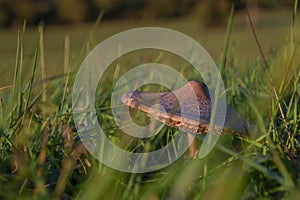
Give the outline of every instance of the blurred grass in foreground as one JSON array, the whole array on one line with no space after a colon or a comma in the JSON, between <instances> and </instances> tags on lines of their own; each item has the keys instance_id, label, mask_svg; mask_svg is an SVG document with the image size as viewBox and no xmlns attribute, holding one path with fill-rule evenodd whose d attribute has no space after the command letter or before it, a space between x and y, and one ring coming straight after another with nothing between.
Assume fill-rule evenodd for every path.
<instances>
[{"instance_id":1,"label":"blurred grass in foreground","mask_svg":"<svg viewBox=\"0 0 300 200\"><path fill-rule=\"evenodd\" d=\"M291 28L286 29L286 37L279 42L280 47L268 54L262 54L245 66L240 74L239 57L232 42L227 54L223 53L224 68L222 74L227 93L228 102L247 118L254 122L259 129L259 133L252 133L252 139L246 139L229 136L222 137L212 152L204 159L189 160L181 158L166 168L151 173L137 174L122 173L104 166L87 153L80 142L76 140L77 133L72 120L71 88L76 70L82 60L95 44L95 34L99 32L93 32L82 48L81 53L73 57L70 51L69 37L65 36L65 42L60 49L64 56L61 57L63 76L57 77L50 81L39 81L45 79L44 74L48 70L41 61L47 56L47 47L43 48L44 44L44 31L40 30L35 39L30 40L35 46L31 56L25 55L24 44L27 40L25 27L20 31L17 41L14 74L12 88L0 89L0 199L50 199L54 198L71 199L236 199L271 198L291 198L298 199L300 195L299 177L300 173L299 149L300 91L300 69L299 40L293 22ZM141 62L154 61L176 65L189 80L196 76L191 68L181 61L173 63L166 52L141 52L140 60L121 58L112 64L100 81L97 96L98 115L102 125L106 128L108 137L115 143L120 145L133 142L142 149L163 138L167 135L176 134L176 129L165 128L153 141L137 141L133 138L125 138L115 125L110 109L110 93L114 86L115 80L132 67ZM235 35L233 31L230 41L227 37L226 42L235 41ZM24 78L24 73L29 74L28 78ZM258 45L261 39L258 34Z\"/></svg>"}]
</instances>

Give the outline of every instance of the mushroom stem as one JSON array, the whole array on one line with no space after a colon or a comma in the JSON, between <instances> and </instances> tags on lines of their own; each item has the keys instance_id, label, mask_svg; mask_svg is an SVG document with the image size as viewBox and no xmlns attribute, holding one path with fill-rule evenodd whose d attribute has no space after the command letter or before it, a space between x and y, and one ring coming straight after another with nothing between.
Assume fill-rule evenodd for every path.
<instances>
[{"instance_id":1,"label":"mushroom stem","mask_svg":"<svg viewBox=\"0 0 300 200\"><path fill-rule=\"evenodd\" d=\"M188 157L194 159L197 157L198 150L197 145L197 140L195 139L195 135L194 135L190 133L188 133L188 142L189 146L188 153Z\"/></svg>"}]
</instances>

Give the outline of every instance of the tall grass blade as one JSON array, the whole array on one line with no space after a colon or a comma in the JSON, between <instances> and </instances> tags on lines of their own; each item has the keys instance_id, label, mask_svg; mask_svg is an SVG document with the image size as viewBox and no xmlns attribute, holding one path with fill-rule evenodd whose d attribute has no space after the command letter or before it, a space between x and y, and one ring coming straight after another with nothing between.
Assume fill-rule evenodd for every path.
<instances>
[{"instance_id":1,"label":"tall grass blade","mask_svg":"<svg viewBox=\"0 0 300 200\"><path fill-rule=\"evenodd\" d=\"M30 78L28 85L28 90L25 102L25 106L24 107L22 123L23 123L26 115L26 111L27 111L30 100L32 89L32 87L34 79L36 72L37 65L39 53L39 49L40 49L39 45L40 45L38 40L38 42L36 46L34 55L33 64L32 70Z\"/></svg>"},{"instance_id":2,"label":"tall grass blade","mask_svg":"<svg viewBox=\"0 0 300 200\"><path fill-rule=\"evenodd\" d=\"M20 116L22 112L23 104L23 70L24 52L25 35L26 25L26 21L24 21L22 32L20 47L20 55L19 68L19 72L18 81L19 79L17 86L18 84L18 111L17 116Z\"/></svg>"},{"instance_id":3,"label":"tall grass blade","mask_svg":"<svg viewBox=\"0 0 300 200\"><path fill-rule=\"evenodd\" d=\"M47 91L46 82L45 82L42 80L46 80L46 68L45 61L44 44L44 30L42 26L40 26L39 29L39 34L40 39L39 44L40 57L41 69L41 73L42 85L43 94L42 97L42 101L45 102L47 101Z\"/></svg>"},{"instance_id":4,"label":"tall grass blade","mask_svg":"<svg viewBox=\"0 0 300 200\"><path fill-rule=\"evenodd\" d=\"M291 40L290 38L291 44L291 52L293 52L294 48L294 32L296 17L298 5L298 0L294 0L294 4L292 17L291 30Z\"/></svg>"},{"instance_id":5,"label":"tall grass blade","mask_svg":"<svg viewBox=\"0 0 300 200\"><path fill-rule=\"evenodd\" d=\"M15 60L14 78L13 81L13 93L11 101L10 118L10 126L11 126L13 121L15 117L14 107L15 105L15 99L18 98L16 93L17 91L17 87L18 83L17 81L18 77L19 65L19 60L20 42L20 31L18 30L17 42L17 46Z\"/></svg>"},{"instance_id":6,"label":"tall grass blade","mask_svg":"<svg viewBox=\"0 0 300 200\"><path fill-rule=\"evenodd\" d=\"M214 145L212 144L217 142L217 138L213 135L213 131L215 130L215 124L216 116L220 94L220 89L221 81L222 80L218 79L216 85L216 87L214 93L215 96L213 105L211 113L211 117L209 129L209 132L206 138L207 138L206 142L204 142L202 146L198 155L200 159L205 157L209 152ZM221 59L220 68L221 73L219 74L222 74L222 70L223 70L226 64L226 57L228 50L229 42L231 34L234 10L234 5L232 5L231 8L229 17L228 22L226 34L224 44L223 51Z\"/></svg>"}]
</instances>

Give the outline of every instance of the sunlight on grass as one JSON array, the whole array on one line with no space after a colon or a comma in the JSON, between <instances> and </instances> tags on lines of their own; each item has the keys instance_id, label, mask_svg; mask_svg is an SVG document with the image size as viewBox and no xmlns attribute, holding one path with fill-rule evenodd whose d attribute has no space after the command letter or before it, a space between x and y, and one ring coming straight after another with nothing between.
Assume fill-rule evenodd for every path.
<instances>
[{"instance_id":1,"label":"sunlight on grass","mask_svg":"<svg viewBox=\"0 0 300 200\"><path fill-rule=\"evenodd\" d=\"M51 41L47 41L47 29L27 39L25 22L23 27L11 41L15 46L15 63L14 72L5 74L13 75L5 85L0 85L0 199L32 199L51 199L55 198L64 199L211 199L298 198L300 194L299 178L300 172L299 154L300 112L300 69L299 38L296 32L296 9L293 9L291 27L286 29L286 37L278 41L279 47L267 54L264 48L259 55L241 69L239 65L241 54L238 45L232 44L239 39L234 31L236 23L233 23L233 32L229 41L229 36L224 39L223 32L216 36L225 40L223 58L217 49L214 53L221 57L222 75L226 89L228 103L256 125L257 129L250 133L250 139L229 135L221 137L213 151L206 158L193 160L182 157L167 167L153 172L137 174L124 173L106 167L89 154L79 139L72 117L73 108L71 98L71 92L77 69L85 55L98 43L95 37L103 38L111 34L104 31L103 36L99 36L102 32L95 29L81 49L78 39L73 47L72 35L60 35L61 48L56 50L47 58ZM114 62L104 74L104 78L100 80L96 95L97 115L112 142L133 152L155 150L165 145L177 132L175 128L164 127L161 132L150 138L144 140L126 136L117 126L112 115L110 98L117 79L137 64L153 61L158 62L177 63L176 69L180 69L182 74L190 80L197 76L191 66L165 52L146 51L137 53L140 59L132 59L135 55L128 55ZM44 80L50 70L56 71L56 66L62 67L61 76L55 76L49 81ZM28 41L33 43L32 54L26 54L25 45ZM265 44L264 38L257 34L256 47ZM86 31L82 31L74 38L87 38ZM145 85L144 90L156 89L160 91L164 89ZM50 61L56 57L57 53L64 55L54 62ZM148 119L140 112L137 117L144 118L146 124ZM10 59L7 66L13 66ZM253 34L257 31L254 23ZM42 65L52 66L51 70ZM197 136L201 143L202 137ZM46 59L40 64L41 59Z\"/></svg>"}]
</instances>

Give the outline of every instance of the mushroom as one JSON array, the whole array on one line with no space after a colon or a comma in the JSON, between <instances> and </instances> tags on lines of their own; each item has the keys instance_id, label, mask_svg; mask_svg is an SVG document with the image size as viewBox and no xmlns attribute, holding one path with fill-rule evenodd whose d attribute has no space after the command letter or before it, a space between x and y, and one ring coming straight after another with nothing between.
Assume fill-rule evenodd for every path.
<instances>
[{"instance_id":1,"label":"mushroom","mask_svg":"<svg viewBox=\"0 0 300 200\"><path fill-rule=\"evenodd\" d=\"M157 93L136 91L124 93L120 100L129 107L140 110L150 117L160 121L169 126L174 127L180 127L188 132L189 154L189 158L195 158L197 153L196 140L195 142L193 133L200 134L204 134L208 132L209 128L211 113L211 100L208 88L205 83L195 80L190 81L182 87L173 91ZM238 113L233 109L227 105L226 110L225 125L222 127L221 134L234 134L240 136L247 137L248 130L254 127L246 120L240 117ZM184 102L185 105L197 105L198 111L195 110L193 106L191 108L184 106L188 109L183 109L179 106L178 97L180 97L180 102ZM164 108L162 110L152 105L159 104ZM215 125L216 130L219 130L218 124ZM200 116L196 113L200 111ZM196 103L195 98L191 98L196 96Z\"/></svg>"}]
</instances>

